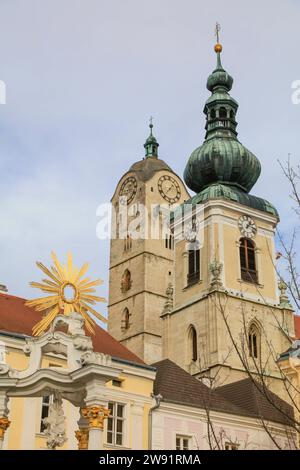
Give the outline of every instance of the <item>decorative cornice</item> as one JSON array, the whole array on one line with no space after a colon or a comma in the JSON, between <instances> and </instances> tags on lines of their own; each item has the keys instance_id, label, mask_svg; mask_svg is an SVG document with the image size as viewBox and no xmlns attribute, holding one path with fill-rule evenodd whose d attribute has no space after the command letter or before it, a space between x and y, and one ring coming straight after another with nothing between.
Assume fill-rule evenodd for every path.
<instances>
[{"instance_id":1,"label":"decorative cornice","mask_svg":"<svg viewBox=\"0 0 300 470\"><path fill-rule=\"evenodd\" d=\"M267 213L236 202L228 201L230 200L214 199L210 199L210 200L202 204L202 210L205 211L208 209L212 209L217 208L234 211L241 215L247 212L248 215L254 217L258 220L264 223L270 223L276 227L278 223L278 217ZM182 222L180 217L175 217L174 222L174 229L179 224L181 225ZM223 217L227 217L223 212L219 214L212 214L205 218L213 217L218 215ZM261 230L271 231L266 228ZM229 218L233 218L228 216Z\"/></svg>"},{"instance_id":2,"label":"decorative cornice","mask_svg":"<svg viewBox=\"0 0 300 470\"><path fill-rule=\"evenodd\" d=\"M208 298L215 293L219 293L238 300L243 301L247 301L252 303L258 305L268 308L270 308L279 310L283 309L279 305L266 301L266 299L261 301L251 298L249 294L245 293L236 294L227 290L225 285L223 291L217 288L211 291L206 291L202 293L202 295L182 305L175 307L169 315L172 315L203 300Z\"/></svg>"}]
</instances>

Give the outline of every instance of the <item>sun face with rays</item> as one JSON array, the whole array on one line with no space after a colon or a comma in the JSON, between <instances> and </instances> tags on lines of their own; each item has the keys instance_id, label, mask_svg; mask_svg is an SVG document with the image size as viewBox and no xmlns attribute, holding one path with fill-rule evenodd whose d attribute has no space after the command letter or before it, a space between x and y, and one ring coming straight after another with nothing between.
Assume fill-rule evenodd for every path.
<instances>
[{"instance_id":1,"label":"sun face with rays","mask_svg":"<svg viewBox=\"0 0 300 470\"><path fill-rule=\"evenodd\" d=\"M81 314L85 322L85 326L89 332L94 334L94 327L95 323L91 315L104 322L108 321L90 306L100 302L105 302L105 299L94 295L95 287L102 284L101 280L91 281L89 277L83 278L89 267L88 263L85 263L80 270L73 266L72 255L68 254L66 265L61 265L55 255L52 251L51 255L54 264L49 269L41 263L37 261L37 265L49 279L43 279L41 283L35 282L29 283L32 287L37 288L49 295L32 300L26 302L26 305L46 314L44 318L33 327L33 335L38 336L46 331L55 318L60 314L68 316L74 312Z\"/></svg>"}]
</instances>

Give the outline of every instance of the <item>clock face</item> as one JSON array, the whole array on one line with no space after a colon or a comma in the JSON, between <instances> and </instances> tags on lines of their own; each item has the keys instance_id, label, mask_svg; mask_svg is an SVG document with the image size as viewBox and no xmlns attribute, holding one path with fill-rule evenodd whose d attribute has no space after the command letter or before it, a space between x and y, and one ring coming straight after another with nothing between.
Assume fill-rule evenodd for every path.
<instances>
[{"instance_id":1,"label":"clock face","mask_svg":"<svg viewBox=\"0 0 300 470\"><path fill-rule=\"evenodd\" d=\"M128 177L123 183L120 189L120 191L119 196L122 197L126 198L128 205L132 201L137 191L137 182L135 178L133 177Z\"/></svg>"},{"instance_id":2,"label":"clock face","mask_svg":"<svg viewBox=\"0 0 300 470\"><path fill-rule=\"evenodd\" d=\"M161 195L168 203L173 204L177 202L180 199L181 193L180 187L177 181L172 177L168 175L164 175L159 178L158 184L158 188Z\"/></svg>"},{"instance_id":3,"label":"clock face","mask_svg":"<svg viewBox=\"0 0 300 470\"><path fill-rule=\"evenodd\" d=\"M244 215L239 218L238 225L241 233L244 237L251 238L255 237L255 236L257 232L257 228L255 223L251 217Z\"/></svg>"}]
</instances>

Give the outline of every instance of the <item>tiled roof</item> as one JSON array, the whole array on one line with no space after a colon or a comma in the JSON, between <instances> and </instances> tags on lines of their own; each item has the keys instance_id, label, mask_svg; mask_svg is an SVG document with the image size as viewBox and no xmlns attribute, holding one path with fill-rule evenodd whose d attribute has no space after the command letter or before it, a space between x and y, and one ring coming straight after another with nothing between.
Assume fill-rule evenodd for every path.
<instances>
[{"instance_id":1,"label":"tiled roof","mask_svg":"<svg viewBox=\"0 0 300 470\"><path fill-rule=\"evenodd\" d=\"M275 394L250 378L246 378L246 379L219 387L217 391L232 403L237 406L243 409L247 415L263 419L263 420L276 422L284 424L292 424L293 420L293 408L287 403Z\"/></svg>"},{"instance_id":2,"label":"tiled roof","mask_svg":"<svg viewBox=\"0 0 300 470\"><path fill-rule=\"evenodd\" d=\"M157 369L157 373L154 385L154 395L162 394L164 401L200 408L203 408L218 411L240 414L240 411L236 406L232 404L221 395L211 390L200 381L188 373L180 367L168 359L165 359L152 365Z\"/></svg>"},{"instance_id":3,"label":"tiled roof","mask_svg":"<svg viewBox=\"0 0 300 470\"><path fill-rule=\"evenodd\" d=\"M37 312L33 309L25 306L25 299L6 294L0 293L0 331L31 336L32 332L32 328L41 318L41 314ZM95 329L95 335L91 335L93 344L95 351L104 353L120 359L140 364L145 364L141 359L112 337L109 333L96 324Z\"/></svg>"},{"instance_id":4,"label":"tiled roof","mask_svg":"<svg viewBox=\"0 0 300 470\"><path fill-rule=\"evenodd\" d=\"M171 361L167 359L152 365L157 368L157 374L154 386L154 393L162 395L163 401L167 402L180 404L192 407L208 409L212 411L216 411L266 420L286 424L291 424L293 417L293 408L267 389L267 393L261 393L250 378L246 379L223 386L215 390L212 390Z\"/></svg>"}]
</instances>

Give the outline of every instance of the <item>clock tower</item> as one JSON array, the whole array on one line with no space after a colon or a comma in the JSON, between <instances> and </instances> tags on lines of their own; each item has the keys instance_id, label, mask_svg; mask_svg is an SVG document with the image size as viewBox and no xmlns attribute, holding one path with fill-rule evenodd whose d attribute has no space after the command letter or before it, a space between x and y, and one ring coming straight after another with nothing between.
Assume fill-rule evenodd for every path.
<instances>
[{"instance_id":1,"label":"clock tower","mask_svg":"<svg viewBox=\"0 0 300 470\"><path fill-rule=\"evenodd\" d=\"M285 294L284 286L280 283L281 295L279 295L276 267L274 234L279 218L275 207L264 199L249 194L260 175L261 169L260 163L256 156L241 144L237 137L237 117L238 103L229 95L234 81L221 64L222 46L218 43L215 47L218 64L206 83L211 94L204 106L206 121L204 143L192 153L185 168L184 179L187 186L197 194L186 202L192 209L184 214L185 205L175 211L173 226L175 241L175 278L174 293L170 293L169 307L163 312L163 354L194 375L211 379L216 378L216 383L227 383L245 378L247 368L255 373L263 372L277 385L280 381L280 373L275 361L279 354L289 348L289 338L294 336L294 322L292 308ZM182 233L182 216L188 229Z\"/></svg>"},{"instance_id":2,"label":"clock tower","mask_svg":"<svg viewBox=\"0 0 300 470\"><path fill-rule=\"evenodd\" d=\"M190 198L182 181L163 160L158 157L158 143L153 134L153 125L151 121L149 136L145 143L145 157L131 166L129 170L120 180L111 201L113 210L113 225L110 252L109 300L108 315L108 332L147 363L153 363L162 359L162 322L161 315L168 298L166 292L169 284L174 282L174 238L168 222L171 209Z\"/></svg>"}]
</instances>

